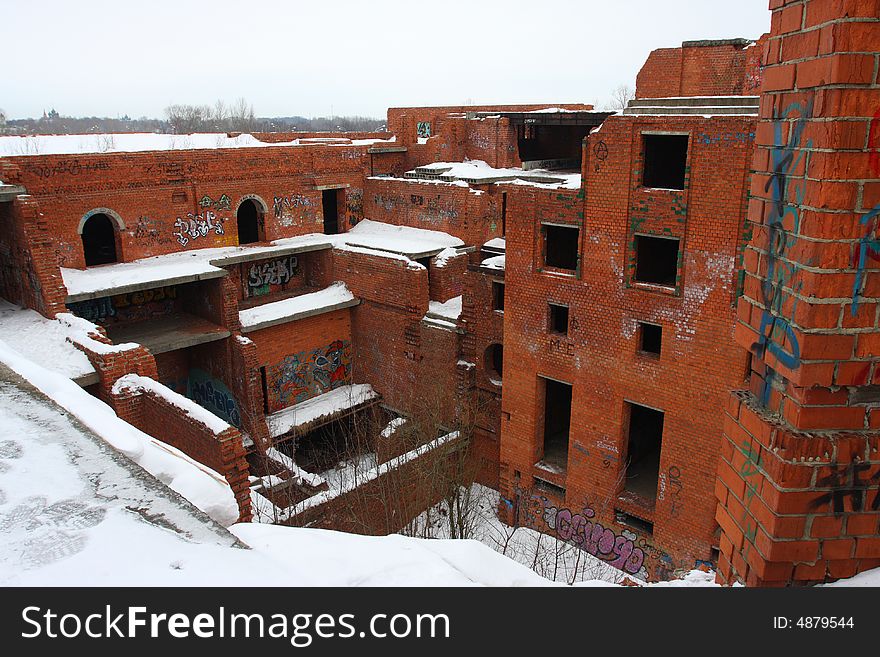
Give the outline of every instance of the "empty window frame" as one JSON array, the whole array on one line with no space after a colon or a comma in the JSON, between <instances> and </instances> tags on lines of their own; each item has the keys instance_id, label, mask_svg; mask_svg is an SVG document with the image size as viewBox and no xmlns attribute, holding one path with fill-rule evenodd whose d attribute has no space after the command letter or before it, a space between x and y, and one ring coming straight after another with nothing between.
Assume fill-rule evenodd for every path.
<instances>
[{"instance_id":1,"label":"empty window frame","mask_svg":"<svg viewBox=\"0 0 880 657\"><path fill-rule=\"evenodd\" d=\"M490 345L486 350L484 356L484 364L487 372L494 382L500 385L503 375L503 345L496 343Z\"/></svg>"},{"instance_id":2,"label":"empty window frame","mask_svg":"<svg viewBox=\"0 0 880 657\"><path fill-rule=\"evenodd\" d=\"M659 356L661 352L662 338L662 326L644 322L639 322L639 328L638 332L639 340L639 351L647 354Z\"/></svg>"},{"instance_id":3,"label":"empty window frame","mask_svg":"<svg viewBox=\"0 0 880 657\"><path fill-rule=\"evenodd\" d=\"M504 311L504 294L505 288L503 282L493 281L492 284L492 306L493 310Z\"/></svg>"},{"instance_id":4,"label":"empty window frame","mask_svg":"<svg viewBox=\"0 0 880 657\"><path fill-rule=\"evenodd\" d=\"M688 135L664 135L644 134L643 139L643 176L642 183L644 187L683 190L685 186L686 168L688 144Z\"/></svg>"},{"instance_id":5,"label":"empty window frame","mask_svg":"<svg viewBox=\"0 0 880 657\"><path fill-rule=\"evenodd\" d=\"M634 277L634 281L675 287L677 278L680 240L676 238L670 238L636 234L634 242L636 264Z\"/></svg>"},{"instance_id":6,"label":"empty window frame","mask_svg":"<svg viewBox=\"0 0 880 657\"><path fill-rule=\"evenodd\" d=\"M563 226L547 224L543 224L542 229L544 236L544 264L549 267L575 271L578 265L579 228L572 226Z\"/></svg>"},{"instance_id":7,"label":"empty window frame","mask_svg":"<svg viewBox=\"0 0 880 657\"><path fill-rule=\"evenodd\" d=\"M571 423L572 385L541 377L544 387L544 421L543 444L543 462L562 470L567 468L569 438Z\"/></svg>"},{"instance_id":8,"label":"empty window frame","mask_svg":"<svg viewBox=\"0 0 880 657\"><path fill-rule=\"evenodd\" d=\"M627 455L624 489L648 500L656 500L664 417L664 412L634 403L628 403L629 419Z\"/></svg>"},{"instance_id":9,"label":"empty window frame","mask_svg":"<svg viewBox=\"0 0 880 657\"><path fill-rule=\"evenodd\" d=\"M652 536L654 527L653 523L618 509L615 509L615 518L616 522L630 527L640 532Z\"/></svg>"},{"instance_id":10,"label":"empty window frame","mask_svg":"<svg viewBox=\"0 0 880 657\"><path fill-rule=\"evenodd\" d=\"M568 335L569 319L569 307L561 304L548 303L549 328L550 332L562 335Z\"/></svg>"}]
</instances>

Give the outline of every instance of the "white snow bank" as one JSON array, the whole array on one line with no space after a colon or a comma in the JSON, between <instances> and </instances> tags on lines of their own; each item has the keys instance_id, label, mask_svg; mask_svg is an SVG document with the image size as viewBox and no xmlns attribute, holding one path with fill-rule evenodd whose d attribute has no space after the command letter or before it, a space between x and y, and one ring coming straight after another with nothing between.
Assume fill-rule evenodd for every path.
<instances>
[{"instance_id":1,"label":"white snow bank","mask_svg":"<svg viewBox=\"0 0 880 657\"><path fill-rule=\"evenodd\" d=\"M339 305L355 300L354 296L343 282L337 281L322 290L290 298L253 307L239 312L240 321L243 328L256 326L269 322L317 314Z\"/></svg>"},{"instance_id":2,"label":"white snow bank","mask_svg":"<svg viewBox=\"0 0 880 657\"><path fill-rule=\"evenodd\" d=\"M88 393L70 380L28 360L0 340L0 360L67 411L104 440L220 523L228 525L236 521L239 513L234 496L226 480L215 471L195 461L179 450L142 432L119 418L108 405Z\"/></svg>"},{"instance_id":3,"label":"white snow bank","mask_svg":"<svg viewBox=\"0 0 880 657\"><path fill-rule=\"evenodd\" d=\"M219 434L233 427L222 419L196 403L153 379L135 374L127 374L116 381L112 389L113 394L125 392L152 392L176 407L184 411L188 416L206 426L215 434Z\"/></svg>"},{"instance_id":4,"label":"white snow bank","mask_svg":"<svg viewBox=\"0 0 880 657\"><path fill-rule=\"evenodd\" d=\"M505 263L506 255L499 255L488 258L482 261L481 266L491 269L501 270L505 270Z\"/></svg>"},{"instance_id":5,"label":"white snow bank","mask_svg":"<svg viewBox=\"0 0 880 657\"><path fill-rule=\"evenodd\" d=\"M494 249L506 250L506 238L493 238L485 243L483 247Z\"/></svg>"},{"instance_id":6,"label":"white snow bank","mask_svg":"<svg viewBox=\"0 0 880 657\"><path fill-rule=\"evenodd\" d=\"M343 242L351 246L367 248L409 255L417 255L428 254L433 251L439 252L449 247L456 247L465 245L462 240L447 233L439 231L388 224L367 219L363 219L347 233L338 236L338 243Z\"/></svg>"},{"instance_id":7,"label":"white snow bank","mask_svg":"<svg viewBox=\"0 0 880 657\"><path fill-rule=\"evenodd\" d=\"M456 249L448 246L435 256L434 261L434 265L438 268L442 268L446 266L450 260L460 255L460 252Z\"/></svg>"},{"instance_id":8,"label":"white snow bank","mask_svg":"<svg viewBox=\"0 0 880 657\"><path fill-rule=\"evenodd\" d=\"M70 326L60 321L47 319L35 311L22 308L0 298L0 338L15 350L30 360L46 368L72 379L94 374L95 370L84 353L74 345L70 339L72 332Z\"/></svg>"},{"instance_id":9,"label":"white snow bank","mask_svg":"<svg viewBox=\"0 0 880 657\"><path fill-rule=\"evenodd\" d=\"M370 384L353 384L341 386L329 392L317 396L279 411L267 417L269 433L273 438L284 434L296 427L304 425L323 417L336 414L379 397Z\"/></svg>"},{"instance_id":10,"label":"white snow bank","mask_svg":"<svg viewBox=\"0 0 880 657\"><path fill-rule=\"evenodd\" d=\"M68 339L75 344L80 345L98 354L106 354L117 353L131 349L137 348L141 345L130 343L107 344L93 337L102 334L97 325L85 319L76 316L71 313L58 313L55 319L68 329Z\"/></svg>"},{"instance_id":11,"label":"white snow bank","mask_svg":"<svg viewBox=\"0 0 880 657\"><path fill-rule=\"evenodd\" d=\"M316 474L309 473L297 466L291 458L276 448L272 447L267 450L267 456L284 466L291 474L294 479L300 484L305 483L316 487L321 485L325 482L323 478Z\"/></svg>"},{"instance_id":12,"label":"white snow bank","mask_svg":"<svg viewBox=\"0 0 880 657\"><path fill-rule=\"evenodd\" d=\"M109 134L44 135L26 136L0 136L0 156L55 155L96 154L104 153L209 149L251 148L305 146L321 144L322 140L314 138L306 138L283 142L271 143L260 141L249 133L230 138L226 133L199 133L178 135L147 133L115 133ZM390 142L382 139L363 139L351 140L341 134L328 146L359 146Z\"/></svg>"},{"instance_id":13,"label":"white snow bank","mask_svg":"<svg viewBox=\"0 0 880 657\"><path fill-rule=\"evenodd\" d=\"M456 321L460 316L462 309L462 295L450 299L445 302L429 301L429 315L434 315L445 318L449 320Z\"/></svg>"}]
</instances>

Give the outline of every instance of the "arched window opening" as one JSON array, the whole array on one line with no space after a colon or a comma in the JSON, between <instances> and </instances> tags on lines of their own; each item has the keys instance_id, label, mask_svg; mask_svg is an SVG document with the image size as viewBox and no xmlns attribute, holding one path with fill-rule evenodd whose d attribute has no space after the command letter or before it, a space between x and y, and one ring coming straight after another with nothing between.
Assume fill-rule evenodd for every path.
<instances>
[{"instance_id":1,"label":"arched window opening","mask_svg":"<svg viewBox=\"0 0 880 657\"><path fill-rule=\"evenodd\" d=\"M503 373L503 345L495 343L489 346L484 355L484 362L488 375L493 382L500 386Z\"/></svg>"},{"instance_id":2,"label":"arched window opening","mask_svg":"<svg viewBox=\"0 0 880 657\"><path fill-rule=\"evenodd\" d=\"M98 213L88 218L83 225L82 238L85 261L86 267L118 262L115 225L111 217L103 213Z\"/></svg>"},{"instance_id":3,"label":"arched window opening","mask_svg":"<svg viewBox=\"0 0 880 657\"><path fill-rule=\"evenodd\" d=\"M247 199L240 204L237 213L237 218L238 238L239 244L246 244L264 241L264 219L262 210L254 199Z\"/></svg>"}]
</instances>

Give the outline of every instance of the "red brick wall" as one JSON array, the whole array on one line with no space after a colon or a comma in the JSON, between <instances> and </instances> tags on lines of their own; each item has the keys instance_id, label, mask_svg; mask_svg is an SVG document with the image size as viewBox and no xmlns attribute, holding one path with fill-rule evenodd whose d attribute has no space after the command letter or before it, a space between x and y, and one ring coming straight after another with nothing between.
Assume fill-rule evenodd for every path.
<instances>
[{"instance_id":1,"label":"red brick wall","mask_svg":"<svg viewBox=\"0 0 880 657\"><path fill-rule=\"evenodd\" d=\"M239 522L248 522L251 518L251 506L248 476L249 472L240 431L232 427L217 435L208 427L190 416L183 410L152 391L146 391L141 393L124 392L112 396L112 404L118 416L144 432L180 450L192 458L224 476L232 489L240 510Z\"/></svg>"},{"instance_id":2,"label":"red brick wall","mask_svg":"<svg viewBox=\"0 0 880 657\"><path fill-rule=\"evenodd\" d=\"M639 73L636 82L636 98L694 96L757 95L760 87L761 71L758 62L763 44L763 37L755 45L744 47L737 44L730 44L684 45L678 48L663 48L652 51Z\"/></svg>"},{"instance_id":3,"label":"red brick wall","mask_svg":"<svg viewBox=\"0 0 880 657\"><path fill-rule=\"evenodd\" d=\"M615 509L653 523L653 535L638 534L647 576L661 579L677 568L692 568L697 560L709 560L714 541L714 465L720 442L721 419L718 412L730 388L741 384L747 357L734 348L732 326L737 288L736 264L743 239L748 165L751 160L754 120L740 117L619 117L608 118L599 131L590 135L586 150L591 155L602 141L605 160L584 160L585 189L583 193L510 186L508 201L505 310L504 315L504 394L502 402L501 491L510 500L532 487L533 475L565 487L565 497L551 502L576 514L587 506L596 520L619 535L626 527L615 522ZM628 444L628 401L665 411L657 492L653 507L622 491ZM544 401L539 375L574 385L567 472L556 476L534 466L542 454ZM641 132L680 132L690 135L685 190L679 191L648 189L641 186L642 157ZM633 282L635 233L681 238L676 286L665 289ZM580 265L578 273L568 274L542 267L543 239L539 225L545 221L580 227ZM663 326L662 352L659 359L639 352L637 327L640 320ZM552 335L548 329L548 301L569 306L569 336Z\"/></svg>"},{"instance_id":4,"label":"red brick wall","mask_svg":"<svg viewBox=\"0 0 880 657\"><path fill-rule=\"evenodd\" d=\"M744 292L737 309L736 340L752 356L748 389L736 392L727 407L718 485L718 521L723 530L719 568L721 581L763 585L807 583L847 576L880 565L880 539L877 535L880 512L880 419L876 411L880 375L877 371L880 293L876 284L877 218L880 214L880 177L874 128L880 118L880 86L877 75L880 40L880 2L849 0L774 0L770 36L763 51L765 68L748 216L756 226L744 257Z\"/></svg>"}]
</instances>

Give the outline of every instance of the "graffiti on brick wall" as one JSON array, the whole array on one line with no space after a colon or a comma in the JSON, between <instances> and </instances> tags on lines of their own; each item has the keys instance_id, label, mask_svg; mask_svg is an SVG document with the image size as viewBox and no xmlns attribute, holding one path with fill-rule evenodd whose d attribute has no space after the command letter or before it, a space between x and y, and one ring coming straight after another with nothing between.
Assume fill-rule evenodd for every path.
<instances>
[{"instance_id":1,"label":"graffiti on brick wall","mask_svg":"<svg viewBox=\"0 0 880 657\"><path fill-rule=\"evenodd\" d=\"M450 204L441 204L442 200L439 195L433 198L429 198L426 203L424 212L420 213L419 218L424 221L432 223L449 222L454 225L456 224L459 214L454 205L454 201ZM422 198L421 196L416 198Z\"/></svg>"},{"instance_id":2,"label":"graffiti on brick wall","mask_svg":"<svg viewBox=\"0 0 880 657\"><path fill-rule=\"evenodd\" d=\"M346 204L349 217L349 222L353 227L363 216L363 190L356 188L347 190L346 195Z\"/></svg>"},{"instance_id":3,"label":"graffiti on brick wall","mask_svg":"<svg viewBox=\"0 0 880 657\"><path fill-rule=\"evenodd\" d=\"M399 195L393 195L373 194L373 203L387 211L392 211L399 205L405 204L405 198Z\"/></svg>"},{"instance_id":4,"label":"graffiti on brick wall","mask_svg":"<svg viewBox=\"0 0 880 657\"><path fill-rule=\"evenodd\" d=\"M58 161L54 166L25 165L24 170L41 178L50 178L55 176L64 174L76 176L85 173L100 171L105 171L110 169L110 165L108 161L86 162L81 162L77 159L65 160Z\"/></svg>"},{"instance_id":5,"label":"graffiti on brick wall","mask_svg":"<svg viewBox=\"0 0 880 657\"><path fill-rule=\"evenodd\" d=\"M58 265L63 267L67 265L68 260L72 257L73 247L72 245L65 242L61 242L57 244L54 252L56 259Z\"/></svg>"},{"instance_id":6,"label":"graffiti on brick wall","mask_svg":"<svg viewBox=\"0 0 880 657\"><path fill-rule=\"evenodd\" d=\"M681 479L681 472L679 467L673 465L669 467L666 473L660 473L659 480L659 493L658 497L660 501L666 500L667 488L670 490L671 506L670 513L672 517L679 517L683 511L684 503L682 496L683 486Z\"/></svg>"},{"instance_id":7,"label":"graffiti on brick wall","mask_svg":"<svg viewBox=\"0 0 880 657\"><path fill-rule=\"evenodd\" d=\"M848 464L842 466L835 461L828 466L830 472L826 475L817 479L816 487L820 489L830 488L829 492L814 500L810 505L813 510L830 503L836 516L845 513L845 500L850 500L853 512L860 512L865 510L871 487L877 492L870 506L871 511L880 510L880 492L877 488L880 484L880 470L869 476L873 466L869 463L854 460Z\"/></svg>"},{"instance_id":8,"label":"graffiti on brick wall","mask_svg":"<svg viewBox=\"0 0 880 657\"><path fill-rule=\"evenodd\" d=\"M158 288L117 295L68 304L68 309L75 315L96 323L105 324L118 322L139 321L154 319L172 313L175 307L174 303L177 296L177 289L174 285Z\"/></svg>"},{"instance_id":9,"label":"graffiti on brick wall","mask_svg":"<svg viewBox=\"0 0 880 657\"><path fill-rule=\"evenodd\" d=\"M324 393L350 382L351 362L351 348L349 340L336 340L327 346L287 356L279 363L266 367L266 387L270 412L282 409Z\"/></svg>"},{"instance_id":10,"label":"graffiti on brick wall","mask_svg":"<svg viewBox=\"0 0 880 657\"><path fill-rule=\"evenodd\" d=\"M756 521L749 512L751 501L758 492L758 486L761 482L760 475L761 461L760 448L754 449L750 441L744 440L741 446L745 458L739 469L738 474L745 484L743 499L743 510L740 520L745 540L742 553L743 559L748 562L748 556L757 536L758 526ZM759 479L753 479L757 475Z\"/></svg>"},{"instance_id":11,"label":"graffiti on brick wall","mask_svg":"<svg viewBox=\"0 0 880 657\"><path fill-rule=\"evenodd\" d=\"M869 165L874 174L880 175L880 107L875 112L869 124L868 144L869 160Z\"/></svg>"},{"instance_id":12,"label":"graffiti on brick wall","mask_svg":"<svg viewBox=\"0 0 880 657\"><path fill-rule=\"evenodd\" d=\"M594 171L599 172L608 156L609 152L607 145L602 139L593 146Z\"/></svg>"},{"instance_id":13,"label":"graffiti on brick wall","mask_svg":"<svg viewBox=\"0 0 880 657\"><path fill-rule=\"evenodd\" d=\"M135 239L150 244L158 245L159 244L168 244L174 241L168 236L163 234L163 227L160 221L156 220L145 215L141 215L137 220L132 234Z\"/></svg>"},{"instance_id":14,"label":"graffiti on brick wall","mask_svg":"<svg viewBox=\"0 0 880 657\"><path fill-rule=\"evenodd\" d=\"M200 405L237 428L241 428L241 418L238 405L234 397L224 383L203 370L195 368L189 371L187 388L188 388L187 396Z\"/></svg>"},{"instance_id":15,"label":"graffiti on brick wall","mask_svg":"<svg viewBox=\"0 0 880 657\"><path fill-rule=\"evenodd\" d=\"M425 121L423 122L417 122L417 137L422 138L427 138L431 137L431 122Z\"/></svg>"},{"instance_id":16,"label":"graffiti on brick wall","mask_svg":"<svg viewBox=\"0 0 880 657\"><path fill-rule=\"evenodd\" d=\"M744 132L746 131L739 131L733 132L729 131L715 134L704 133L700 132L695 135L695 140L706 145L738 142L743 143L750 143L754 141L755 135L754 131Z\"/></svg>"},{"instance_id":17,"label":"graffiti on brick wall","mask_svg":"<svg viewBox=\"0 0 880 657\"><path fill-rule=\"evenodd\" d=\"M788 260L788 252L796 243L800 220L799 207L804 195L804 182L790 188L790 178L804 159L804 152L801 148L801 139L812 110L812 102L805 105L791 103L773 122L775 146L770 152L772 170L764 190L771 192L770 210L768 219L767 274L761 285L761 300L764 307L758 332L758 339L751 347L759 359L768 351L784 366L792 370L800 367L800 344L790 322L798 302L798 296L784 289L791 286L800 266ZM761 400L764 405L768 403L774 374L773 370L768 368ZM783 306L791 298L791 308L786 310L787 316L783 316ZM804 283L799 282L792 291L799 292ZM784 224L787 219L793 227L787 231ZM783 137L787 126L789 136L786 142ZM810 149L812 142L807 140L805 148Z\"/></svg>"},{"instance_id":18,"label":"graffiti on brick wall","mask_svg":"<svg viewBox=\"0 0 880 657\"><path fill-rule=\"evenodd\" d=\"M526 515L527 522L533 522L539 519L544 526L550 529L562 540L572 544L594 556L625 572L647 579L647 571L644 565L646 555L644 550L636 545L638 538L635 533L624 530L620 535L594 520L596 513L587 503L580 513L573 513L570 509L557 507L545 497L540 495L531 495L529 503L530 507Z\"/></svg>"},{"instance_id":19,"label":"graffiti on brick wall","mask_svg":"<svg viewBox=\"0 0 880 657\"><path fill-rule=\"evenodd\" d=\"M273 199L273 213L276 218L282 218L290 211L300 207L308 207L312 206L312 200L305 196L297 194L288 196L275 196Z\"/></svg>"},{"instance_id":20,"label":"graffiti on brick wall","mask_svg":"<svg viewBox=\"0 0 880 657\"><path fill-rule=\"evenodd\" d=\"M860 296L866 276L866 269L869 260L875 262L880 262L880 241L877 237L878 220L880 220L880 203L860 218L860 223L863 227L863 234L853 255L853 265L857 271L853 287L851 311L852 317L857 314L860 300Z\"/></svg>"},{"instance_id":21,"label":"graffiti on brick wall","mask_svg":"<svg viewBox=\"0 0 880 657\"><path fill-rule=\"evenodd\" d=\"M177 239L181 246L186 246L189 242L205 237L212 231L217 235L224 235L223 223L228 219L224 217L218 217L213 211L209 210L203 214L186 213L186 220L178 216L174 225L177 230L172 233Z\"/></svg>"},{"instance_id":22,"label":"graffiti on brick wall","mask_svg":"<svg viewBox=\"0 0 880 657\"><path fill-rule=\"evenodd\" d=\"M267 294L284 286L296 275L298 266L298 259L296 255L291 255L265 262L253 264L249 267L246 282L248 296L259 296Z\"/></svg>"},{"instance_id":23,"label":"graffiti on brick wall","mask_svg":"<svg viewBox=\"0 0 880 657\"><path fill-rule=\"evenodd\" d=\"M203 195L199 201L199 207L204 209L225 210L231 210L231 200L229 196L223 193L216 201L207 195Z\"/></svg>"},{"instance_id":24,"label":"graffiti on brick wall","mask_svg":"<svg viewBox=\"0 0 880 657\"><path fill-rule=\"evenodd\" d=\"M471 145L478 149L485 150L491 148L491 142L489 138L485 135L477 133L472 131L468 136L468 140Z\"/></svg>"}]
</instances>

